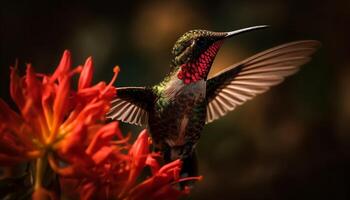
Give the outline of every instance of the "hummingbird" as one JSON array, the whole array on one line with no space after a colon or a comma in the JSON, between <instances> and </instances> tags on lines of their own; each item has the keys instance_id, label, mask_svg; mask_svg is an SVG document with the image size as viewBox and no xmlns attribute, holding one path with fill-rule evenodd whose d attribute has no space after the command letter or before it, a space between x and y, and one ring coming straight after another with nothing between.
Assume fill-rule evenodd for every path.
<instances>
[{"instance_id":1,"label":"hummingbird","mask_svg":"<svg viewBox=\"0 0 350 200\"><path fill-rule=\"evenodd\" d=\"M169 73L159 84L149 87L119 87L115 98L111 103L111 108L106 117L135 125L147 126L150 132L153 145L157 151L161 152L166 163L176 159L189 160L190 165L196 165L196 154L195 148L205 125L218 119L257 95L266 91L272 86L279 84L288 76L297 72L300 66L308 62L311 56L321 44L314 40L304 40L287 43L264 51L226 68L209 79L208 74L215 58L220 48L226 40L239 34L269 27L265 25L261 25L228 32L216 32L205 30L192 30L187 32L178 39L173 47Z\"/></svg>"}]
</instances>

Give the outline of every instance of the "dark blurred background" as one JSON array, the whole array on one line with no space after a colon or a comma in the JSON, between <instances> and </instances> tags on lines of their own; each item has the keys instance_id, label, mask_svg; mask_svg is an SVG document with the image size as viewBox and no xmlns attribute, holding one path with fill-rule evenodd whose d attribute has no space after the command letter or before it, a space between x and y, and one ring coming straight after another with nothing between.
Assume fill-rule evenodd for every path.
<instances>
[{"instance_id":1,"label":"dark blurred background","mask_svg":"<svg viewBox=\"0 0 350 200\"><path fill-rule=\"evenodd\" d=\"M228 41L220 51L214 64L211 74L253 54L282 43L303 39L315 39L322 42L322 47L315 55L313 60L302 68L298 74L289 78L282 84L246 103L225 117L206 126L198 146L200 173L205 177L192 192L191 199L350 199L350 47L350 2L346 0L342 1L291 0L287 1L191 1L129 1L107 3L100 1L93 3L42 2L30 1L19 3L12 1L1 1L1 97L10 102L8 89L9 83L9 66L19 59L20 69L24 72L24 64L30 62L35 66L36 71L51 72L56 67L64 48L72 51L74 65L82 64L87 56L93 56L96 70L94 81L111 80L113 65L121 65L121 71L116 86L136 86L151 85L159 82L169 70L170 52L173 44L179 36L188 30L198 28L219 31L229 31L254 25L269 24L272 28L240 35ZM121 125L125 133L131 131L136 134L140 131L140 127Z\"/></svg>"}]
</instances>

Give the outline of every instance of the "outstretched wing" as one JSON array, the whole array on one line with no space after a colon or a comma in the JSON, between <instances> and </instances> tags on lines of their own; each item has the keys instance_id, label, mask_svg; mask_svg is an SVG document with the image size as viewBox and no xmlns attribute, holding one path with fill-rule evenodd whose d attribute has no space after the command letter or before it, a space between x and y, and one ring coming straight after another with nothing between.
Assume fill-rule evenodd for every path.
<instances>
[{"instance_id":1,"label":"outstretched wing","mask_svg":"<svg viewBox=\"0 0 350 200\"><path fill-rule=\"evenodd\" d=\"M207 81L207 108L206 123L209 123L223 116L248 100L251 99L258 94L265 92L271 87L283 81L285 77L293 74L298 71L299 67L307 62L311 59L310 56L320 46L320 42L312 40L308 40L304 41L298 41L289 43L269 49L253 56L220 72L212 78Z\"/></svg>"},{"instance_id":2,"label":"outstretched wing","mask_svg":"<svg viewBox=\"0 0 350 200\"><path fill-rule=\"evenodd\" d=\"M117 89L117 96L111 103L111 110L107 113L107 117L115 120L120 120L124 122L141 126L147 124L148 112L155 98L155 96L151 89L143 87L122 87Z\"/></svg>"}]
</instances>

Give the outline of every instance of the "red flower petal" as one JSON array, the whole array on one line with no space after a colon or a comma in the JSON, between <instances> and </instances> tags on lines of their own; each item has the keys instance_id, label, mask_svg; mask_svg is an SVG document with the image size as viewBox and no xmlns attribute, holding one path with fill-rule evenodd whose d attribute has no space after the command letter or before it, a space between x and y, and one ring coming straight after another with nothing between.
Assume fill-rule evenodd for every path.
<instances>
[{"instance_id":1,"label":"red flower petal","mask_svg":"<svg viewBox=\"0 0 350 200\"><path fill-rule=\"evenodd\" d=\"M26 94L27 92L26 99L27 102L29 98L32 102L32 105L29 111L34 112L36 112L31 114L40 115L41 113L41 102L42 90L42 86L41 82L37 79L36 75L30 64L27 65L25 80L26 86Z\"/></svg>"},{"instance_id":2,"label":"red flower petal","mask_svg":"<svg viewBox=\"0 0 350 200\"><path fill-rule=\"evenodd\" d=\"M85 184L81 187L82 189L80 191L80 199L83 200L88 200L93 199L93 197L97 188L96 187L93 183L90 182Z\"/></svg>"},{"instance_id":3,"label":"red flower petal","mask_svg":"<svg viewBox=\"0 0 350 200\"><path fill-rule=\"evenodd\" d=\"M93 71L93 61L91 57L89 57L86 61L84 65L83 71L81 72L78 85L78 90L80 90L84 88L90 87L92 79Z\"/></svg>"},{"instance_id":4,"label":"red flower petal","mask_svg":"<svg viewBox=\"0 0 350 200\"><path fill-rule=\"evenodd\" d=\"M10 93L12 98L17 105L19 109L21 109L23 108L25 99L22 92L23 86L22 79L18 76L17 71L17 67L13 68L11 68L10 83Z\"/></svg>"},{"instance_id":5,"label":"red flower petal","mask_svg":"<svg viewBox=\"0 0 350 200\"><path fill-rule=\"evenodd\" d=\"M54 101L53 110L53 121L51 130L51 134L49 138L48 143L50 143L56 138L59 126L61 125L66 114L66 112L68 108L69 103L70 85L70 76L66 75L62 80L58 87L56 97Z\"/></svg>"},{"instance_id":6,"label":"red flower petal","mask_svg":"<svg viewBox=\"0 0 350 200\"><path fill-rule=\"evenodd\" d=\"M101 148L106 145L108 145L114 136L117 136L117 134L119 131L119 127L117 122L112 122L102 127L94 136L87 149L86 148L86 152L88 155L92 155L95 153Z\"/></svg>"},{"instance_id":7,"label":"red flower petal","mask_svg":"<svg viewBox=\"0 0 350 200\"><path fill-rule=\"evenodd\" d=\"M77 154L84 151L84 143L81 142L86 140L87 133L87 129L86 126L82 123L80 124L78 124L78 125L71 134L67 135L60 143L60 149L63 154Z\"/></svg>"},{"instance_id":8,"label":"red flower petal","mask_svg":"<svg viewBox=\"0 0 350 200\"><path fill-rule=\"evenodd\" d=\"M112 152L113 151L111 147L105 146L104 146L100 148L97 152L93 154L92 158L95 163L96 164L98 165L102 163Z\"/></svg>"},{"instance_id":9,"label":"red flower petal","mask_svg":"<svg viewBox=\"0 0 350 200\"><path fill-rule=\"evenodd\" d=\"M157 196L160 196L164 194L157 192L162 189L165 193L166 192L172 189L171 188L175 190L172 185L174 181L178 179L182 163L180 160L176 160L172 162L165 165L152 177L141 183L134 188L130 193L130 199L145 199L145 197L147 197L146 199L156 199ZM163 188L165 187L171 187L169 188ZM176 193L176 190L172 192ZM183 192L179 191L179 194ZM169 199L172 196L168 196Z\"/></svg>"},{"instance_id":10,"label":"red flower petal","mask_svg":"<svg viewBox=\"0 0 350 200\"><path fill-rule=\"evenodd\" d=\"M58 199L53 192L51 192L41 187L35 189L32 195L32 199L35 200L58 200Z\"/></svg>"},{"instance_id":11,"label":"red flower petal","mask_svg":"<svg viewBox=\"0 0 350 200\"><path fill-rule=\"evenodd\" d=\"M98 102L87 104L89 105L85 105L84 109L80 112L75 120L74 119L75 123L83 123L90 124L98 120L104 119L105 115L106 111L107 113L108 107L107 102L101 101L96 101Z\"/></svg>"},{"instance_id":12,"label":"red flower petal","mask_svg":"<svg viewBox=\"0 0 350 200\"><path fill-rule=\"evenodd\" d=\"M152 174L156 174L159 170L160 166L156 159L151 156L148 156L146 162L147 165L150 166L152 173Z\"/></svg>"},{"instance_id":13,"label":"red flower petal","mask_svg":"<svg viewBox=\"0 0 350 200\"><path fill-rule=\"evenodd\" d=\"M125 187L125 191L126 190L133 185L142 170L145 166L146 164L146 160L149 153L149 135L146 129L144 129L139 135L137 139L129 151L129 155L132 160L131 160L129 177Z\"/></svg>"},{"instance_id":14,"label":"red flower petal","mask_svg":"<svg viewBox=\"0 0 350 200\"><path fill-rule=\"evenodd\" d=\"M51 77L51 80L52 82L58 79L60 83L61 81L63 76L68 74L70 69L71 63L71 55L69 51L67 50L65 50L59 64L57 68Z\"/></svg>"},{"instance_id":15,"label":"red flower petal","mask_svg":"<svg viewBox=\"0 0 350 200\"><path fill-rule=\"evenodd\" d=\"M22 118L16 113L0 98L0 124L2 124L11 130L16 133L18 133L20 132L20 128L23 122Z\"/></svg>"},{"instance_id":16,"label":"red flower petal","mask_svg":"<svg viewBox=\"0 0 350 200\"><path fill-rule=\"evenodd\" d=\"M47 76L46 76L44 77L43 78L43 91L41 100L42 106L46 121L46 124L48 124L49 128L52 129L51 124L52 126L53 116L53 110L52 106L54 99L55 89L53 85L54 84L50 84Z\"/></svg>"},{"instance_id":17,"label":"red flower petal","mask_svg":"<svg viewBox=\"0 0 350 200\"><path fill-rule=\"evenodd\" d=\"M20 156L17 156L0 153L0 165L3 166L11 166L25 161L26 159Z\"/></svg>"},{"instance_id":18,"label":"red flower petal","mask_svg":"<svg viewBox=\"0 0 350 200\"><path fill-rule=\"evenodd\" d=\"M169 184L168 184L156 190L149 198L150 199L156 199L177 200L181 197L187 194L188 194L189 191L187 190L181 190L175 189L173 185Z\"/></svg>"}]
</instances>

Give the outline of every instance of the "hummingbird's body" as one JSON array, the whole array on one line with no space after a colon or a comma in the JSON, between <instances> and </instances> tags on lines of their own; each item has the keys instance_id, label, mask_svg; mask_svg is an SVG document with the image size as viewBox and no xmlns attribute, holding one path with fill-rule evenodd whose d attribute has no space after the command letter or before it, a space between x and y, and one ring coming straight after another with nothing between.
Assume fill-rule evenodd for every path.
<instances>
[{"instance_id":1,"label":"hummingbird's body","mask_svg":"<svg viewBox=\"0 0 350 200\"><path fill-rule=\"evenodd\" d=\"M311 55L319 45L319 42L310 40L306 41L299 41L286 44L267 50L229 67L208 80L207 77L214 59L225 39L243 32L266 27L267 26L257 26L230 32L214 32L202 30L195 30L185 33L175 44L172 52L173 58L171 64L171 70L161 83L152 87L131 87L117 88L117 97L113 102L108 117L137 125L145 125L149 128L155 148L163 153L165 161L169 162L178 158L185 160L193 157L195 147L200 137L201 132L205 124L213 121L223 116L254 96L267 90L272 86L282 82L285 77L296 72L300 66L308 61Z\"/></svg>"},{"instance_id":2,"label":"hummingbird's body","mask_svg":"<svg viewBox=\"0 0 350 200\"><path fill-rule=\"evenodd\" d=\"M173 160L180 157L180 155L185 154L189 155L193 149L200 136L200 134L205 124L206 105L205 100L206 88L206 84L204 80L199 81L191 84L185 84L177 78L176 73L168 77L164 82L158 85L153 88L159 98L155 102L153 110L149 114L149 128L156 148L161 149L168 149L171 151L166 151L165 156L168 160Z\"/></svg>"}]
</instances>

